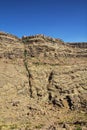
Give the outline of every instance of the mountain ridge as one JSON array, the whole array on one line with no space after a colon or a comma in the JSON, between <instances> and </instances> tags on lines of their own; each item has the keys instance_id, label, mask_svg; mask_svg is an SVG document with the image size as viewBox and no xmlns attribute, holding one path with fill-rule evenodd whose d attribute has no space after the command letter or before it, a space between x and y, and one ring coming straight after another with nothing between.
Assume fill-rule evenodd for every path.
<instances>
[{"instance_id":1,"label":"mountain ridge","mask_svg":"<svg viewBox=\"0 0 87 130\"><path fill-rule=\"evenodd\" d=\"M62 39L58 38L52 38L51 36L47 36L43 34L29 35L30 36L26 35L28 36L24 35L20 38L17 36L13 34L1 31L0 32L0 37L2 35L7 36L5 35L9 36L14 37L20 40L20 39L27 38L33 38L37 37L48 38L49 40L53 40L54 41L58 40L67 44L76 44L83 43L83 44L87 43L86 41L84 42L85 41L81 42L80 41L78 42L64 42Z\"/></svg>"}]
</instances>

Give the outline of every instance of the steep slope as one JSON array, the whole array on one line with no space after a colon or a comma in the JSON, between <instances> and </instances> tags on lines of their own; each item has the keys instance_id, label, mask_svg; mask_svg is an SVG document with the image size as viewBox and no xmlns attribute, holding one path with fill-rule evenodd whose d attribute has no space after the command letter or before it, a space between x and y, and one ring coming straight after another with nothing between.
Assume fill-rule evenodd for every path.
<instances>
[{"instance_id":1,"label":"steep slope","mask_svg":"<svg viewBox=\"0 0 87 130\"><path fill-rule=\"evenodd\" d=\"M28 37L25 36L20 39L10 34L0 32L0 37L0 126L1 130L6 129L25 129L34 130L38 129L45 130L55 130L59 129L64 130L73 129L75 130L78 126L83 128L83 127L87 128L87 97L86 99L87 91L87 48L80 47L69 44L64 43L61 39L55 39L41 35L30 36Z\"/></svg>"}]
</instances>

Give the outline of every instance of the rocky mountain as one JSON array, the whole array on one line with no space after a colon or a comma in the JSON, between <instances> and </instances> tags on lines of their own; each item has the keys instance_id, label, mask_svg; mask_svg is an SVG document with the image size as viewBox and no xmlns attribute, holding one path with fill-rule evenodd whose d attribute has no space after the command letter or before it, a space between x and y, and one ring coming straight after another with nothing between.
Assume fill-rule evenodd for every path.
<instances>
[{"instance_id":1,"label":"rocky mountain","mask_svg":"<svg viewBox=\"0 0 87 130\"><path fill-rule=\"evenodd\" d=\"M11 129L18 130L87 130L87 43L66 43L60 39L51 38L43 35L27 36L23 36L21 39L13 35L4 32L0 32L0 130L13 130Z\"/></svg>"}]
</instances>

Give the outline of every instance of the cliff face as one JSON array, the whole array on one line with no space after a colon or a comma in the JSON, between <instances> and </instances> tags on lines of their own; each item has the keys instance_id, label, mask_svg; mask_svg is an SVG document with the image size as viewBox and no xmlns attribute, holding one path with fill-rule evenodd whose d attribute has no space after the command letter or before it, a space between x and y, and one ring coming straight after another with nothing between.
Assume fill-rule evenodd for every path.
<instances>
[{"instance_id":1,"label":"cliff face","mask_svg":"<svg viewBox=\"0 0 87 130\"><path fill-rule=\"evenodd\" d=\"M20 39L12 35L5 33L0 32L0 37L0 117L1 129L3 129L5 124L7 129L11 129L12 126L16 127L13 129L20 129L20 128L36 130L37 129L46 130L46 129L50 130L63 129L68 130L67 127L71 129L76 129L76 121L80 126L78 127L83 127L83 126L87 127L87 112L86 114L87 108L87 97L86 99L87 93L87 50L86 45L84 48L76 45L73 48L71 44L66 44L60 39L55 39L41 35L31 36L27 37L23 37Z\"/></svg>"},{"instance_id":2,"label":"cliff face","mask_svg":"<svg viewBox=\"0 0 87 130\"><path fill-rule=\"evenodd\" d=\"M0 58L6 58L11 59L15 58L13 59L18 58L22 58L24 50L22 41L20 41L22 40L13 35L6 33L2 33L1 31L0 36Z\"/></svg>"}]
</instances>

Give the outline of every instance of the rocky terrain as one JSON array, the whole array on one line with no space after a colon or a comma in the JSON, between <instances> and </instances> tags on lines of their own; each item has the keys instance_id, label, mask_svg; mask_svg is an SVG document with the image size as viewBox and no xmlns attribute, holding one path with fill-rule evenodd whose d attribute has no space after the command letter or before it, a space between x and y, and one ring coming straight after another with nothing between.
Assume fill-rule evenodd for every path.
<instances>
[{"instance_id":1,"label":"rocky terrain","mask_svg":"<svg viewBox=\"0 0 87 130\"><path fill-rule=\"evenodd\" d=\"M17 37L8 33L0 32L0 130L58 130L87 130L87 43L66 43L60 39L56 39L42 35L28 36L24 36L20 39Z\"/></svg>"}]
</instances>

